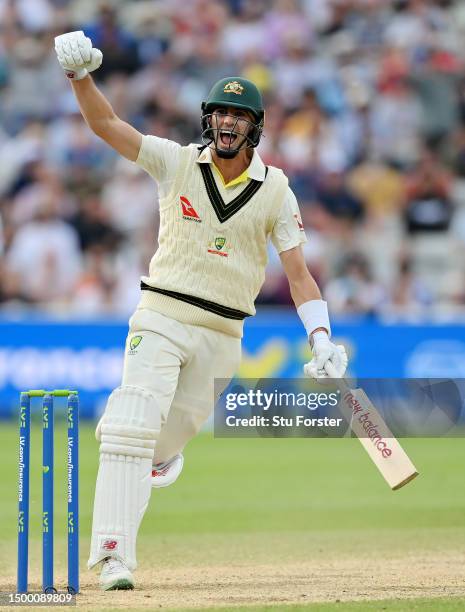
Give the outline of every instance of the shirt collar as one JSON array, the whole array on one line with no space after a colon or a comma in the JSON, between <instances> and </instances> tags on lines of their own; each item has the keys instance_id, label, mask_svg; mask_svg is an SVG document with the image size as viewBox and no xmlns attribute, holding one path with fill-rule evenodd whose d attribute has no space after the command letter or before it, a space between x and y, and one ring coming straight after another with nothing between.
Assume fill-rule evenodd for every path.
<instances>
[{"instance_id":1,"label":"shirt collar","mask_svg":"<svg viewBox=\"0 0 465 612\"><path fill-rule=\"evenodd\" d=\"M247 170L249 178L255 180L262 182L265 180L266 172L266 168L256 149L254 149L252 158ZM211 148L207 147L201 151L197 159L197 163L212 163L212 153Z\"/></svg>"}]
</instances>

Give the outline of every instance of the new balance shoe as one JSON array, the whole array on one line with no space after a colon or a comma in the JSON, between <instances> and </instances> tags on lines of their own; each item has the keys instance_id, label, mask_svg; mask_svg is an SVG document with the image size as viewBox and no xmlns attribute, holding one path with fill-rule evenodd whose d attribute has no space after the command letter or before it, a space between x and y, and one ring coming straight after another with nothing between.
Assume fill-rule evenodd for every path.
<instances>
[{"instance_id":1,"label":"new balance shoe","mask_svg":"<svg viewBox=\"0 0 465 612\"><path fill-rule=\"evenodd\" d=\"M168 486L174 483L177 479L182 471L184 458L182 454L176 454L173 458L166 462L153 465L152 476L152 487L159 488Z\"/></svg>"},{"instance_id":2,"label":"new balance shoe","mask_svg":"<svg viewBox=\"0 0 465 612\"><path fill-rule=\"evenodd\" d=\"M100 586L104 591L113 590L130 590L134 589L134 579L130 571L122 561L111 557L108 557L104 559L100 576Z\"/></svg>"}]
</instances>

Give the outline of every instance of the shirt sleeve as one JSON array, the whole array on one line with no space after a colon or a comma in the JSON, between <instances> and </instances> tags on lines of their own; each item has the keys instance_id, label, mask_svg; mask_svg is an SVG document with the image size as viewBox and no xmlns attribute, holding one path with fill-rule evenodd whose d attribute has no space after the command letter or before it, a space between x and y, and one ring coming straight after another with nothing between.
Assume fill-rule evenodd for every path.
<instances>
[{"instance_id":1,"label":"shirt sleeve","mask_svg":"<svg viewBox=\"0 0 465 612\"><path fill-rule=\"evenodd\" d=\"M306 242L307 239L302 222L297 200L292 190L288 187L280 213L272 231L271 240L277 251L279 253L292 249Z\"/></svg>"},{"instance_id":2,"label":"shirt sleeve","mask_svg":"<svg viewBox=\"0 0 465 612\"><path fill-rule=\"evenodd\" d=\"M159 190L160 197L165 197L170 191L171 186L175 179L179 164L181 145L173 141L155 136L151 135L144 135L142 141L138 156L135 163L145 170L157 181Z\"/></svg>"}]
</instances>

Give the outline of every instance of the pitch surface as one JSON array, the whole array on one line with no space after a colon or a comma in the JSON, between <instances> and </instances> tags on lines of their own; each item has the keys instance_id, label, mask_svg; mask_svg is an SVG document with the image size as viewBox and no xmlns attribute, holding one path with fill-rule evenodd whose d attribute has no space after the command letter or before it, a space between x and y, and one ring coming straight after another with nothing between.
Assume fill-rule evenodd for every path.
<instances>
[{"instance_id":1,"label":"pitch surface","mask_svg":"<svg viewBox=\"0 0 465 612\"><path fill-rule=\"evenodd\" d=\"M404 440L405 446L422 475L400 492L390 491L356 440L216 440L206 433L198 438L186 449L185 469L176 485L154 492L140 534L136 592L101 593L96 586L98 574L85 570L98 451L91 426L81 428L81 593L77 603L81 610L225 608L260 610L271 608L322 610L457 610L465 608L465 491L463 486L464 440ZM0 434L2 495L0 499L0 591L14 590L16 569L16 516L17 432L14 426L2 424ZM36 428L32 450L34 464L31 494L31 576L34 589L39 587L41 485L39 432ZM65 432L63 428L56 449L56 505L57 578L63 582L65 574Z\"/></svg>"}]
</instances>

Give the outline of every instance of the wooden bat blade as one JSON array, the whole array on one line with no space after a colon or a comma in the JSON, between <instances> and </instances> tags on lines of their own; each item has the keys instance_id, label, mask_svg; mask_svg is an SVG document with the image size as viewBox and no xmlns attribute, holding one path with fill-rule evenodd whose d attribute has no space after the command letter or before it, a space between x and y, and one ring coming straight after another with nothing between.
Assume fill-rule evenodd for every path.
<instances>
[{"instance_id":1,"label":"wooden bat blade","mask_svg":"<svg viewBox=\"0 0 465 612\"><path fill-rule=\"evenodd\" d=\"M328 375L338 383L341 393L341 408L353 431L392 490L397 490L413 480L419 473L414 465L398 441L390 430L379 412L371 402L363 389L350 390L345 379L339 377L335 368L331 362L326 362L325 368Z\"/></svg>"},{"instance_id":2,"label":"wooden bat blade","mask_svg":"<svg viewBox=\"0 0 465 612\"><path fill-rule=\"evenodd\" d=\"M398 490L412 480L418 475L418 471L398 441L393 435L378 411L370 401L363 389L357 389L352 391L348 390L344 395L342 399L351 409L352 414L350 424L353 431L392 490Z\"/></svg>"}]
</instances>

